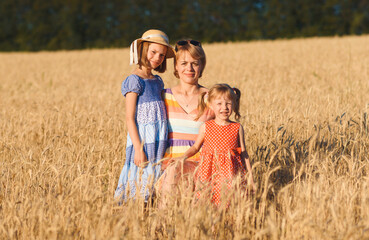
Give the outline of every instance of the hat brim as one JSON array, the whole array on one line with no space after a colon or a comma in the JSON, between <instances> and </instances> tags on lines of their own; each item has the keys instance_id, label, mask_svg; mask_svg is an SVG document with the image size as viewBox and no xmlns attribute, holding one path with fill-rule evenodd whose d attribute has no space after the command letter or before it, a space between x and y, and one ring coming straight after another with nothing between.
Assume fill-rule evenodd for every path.
<instances>
[{"instance_id":1,"label":"hat brim","mask_svg":"<svg viewBox=\"0 0 369 240\"><path fill-rule=\"evenodd\" d=\"M176 55L175 54L173 47L169 44L161 40L151 39L137 39L137 46L138 46L143 42L148 42L160 44L166 46L167 48L166 58L172 58Z\"/></svg>"}]
</instances>

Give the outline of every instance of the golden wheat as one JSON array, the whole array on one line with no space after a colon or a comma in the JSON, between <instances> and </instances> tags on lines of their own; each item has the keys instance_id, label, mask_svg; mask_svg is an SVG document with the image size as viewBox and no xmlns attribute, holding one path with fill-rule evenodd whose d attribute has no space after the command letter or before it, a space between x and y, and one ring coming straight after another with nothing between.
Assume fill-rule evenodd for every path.
<instances>
[{"instance_id":1,"label":"golden wheat","mask_svg":"<svg viewBox=\"0 0 369 240\"><path fill-rule=\"evenodd\" d=\"M245 128L247 145L258 190L256 194L247 198L237 191L233 193L231 207L216 209L204 204L193 205L190 192L182 191L180 199L173 196L174 204L162 211L155 203L145 207L141 198L118 206L112 197L124 162L126 133L124 118L124 100L120 92L120 84L132 69L128 64L129 49L92 50L27 53L0 53L0 239L186 239L223 238L244 239L358 239L369 238L369 180L368 176L369 136L369 36L361 36L230 43L204 44L208 61L201 83L208 87L215 83L226 82L241 89L241 121ZM172 60L169 60L169 70L162 76L168 88L178 82L173 75Z\"/></svg>"}]
</instances>

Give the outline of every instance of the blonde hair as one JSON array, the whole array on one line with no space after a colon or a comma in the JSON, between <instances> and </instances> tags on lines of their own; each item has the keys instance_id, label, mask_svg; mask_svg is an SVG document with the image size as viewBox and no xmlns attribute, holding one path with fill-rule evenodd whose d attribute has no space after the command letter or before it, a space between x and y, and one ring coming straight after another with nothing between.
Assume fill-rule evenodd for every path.
<instances>
[{"instance_id":1,"label":"blonde hair","mask_svg":"<svg viewBox=\"0 0 369 240\"><path fill-rule=\"evenodd\" d=\"M205 70L206 62L206 56L201 44L198 46L193 45L189 43L184 45L180 45L176 44L176 53L174 59L174 76L175 74L176 78L179 78L178 72L176 69L176 65L179 57L183 52L188 51L192 58L193 58L200 61L200 64L201 68L199 78L201 78L204 68ZM186 41L190 41L188 40L183 40Z\"/></svg>"},{"instance_id":2,"label":"blonde hair","mask_svg":"<svg viewBox=\"0 0 369 240\"><path fill-rule=\"evenodd\" d=\"M221 96L224 96L232 101L232 110L235 114L235 118L238 122L241 116L239 110L239 106L241 94L240 90L237 88L232 88L227 84L222 83L224 84L217 84L210 88L209 92L204 92L200 94L199 99L198 112L197 119L201 116L208 107L209 104L215 99L216 99ZM207 94L207 99L206 97Z\"/></svg>"},{"instance_id":3,"label":"blonde hair","mask_svg":"<svg viewBox=\"0 0 369 240\"><path fill-rule=\"evenodd\" d=\"M151 43L149 42L143 41L138 48L138 63L140 67L143 66L147 68L151 67L150 66L150 64L148 60L147 59L147 55L149 47L149 46ZM156 68L154 70L160 73L164 73L166 70L166 55L162 63Z\"/></svg>"}]
</instances>

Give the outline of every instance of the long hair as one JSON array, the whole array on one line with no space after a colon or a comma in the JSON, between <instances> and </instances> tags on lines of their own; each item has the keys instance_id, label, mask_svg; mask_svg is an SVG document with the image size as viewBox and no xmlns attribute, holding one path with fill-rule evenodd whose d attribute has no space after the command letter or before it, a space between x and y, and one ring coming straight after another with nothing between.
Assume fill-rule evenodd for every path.
<instances>
[{"instance_id":1,"label":"long hair","mask_svg":"<svg viewBox=\"0 0 369 240\"><path fill-rule=\"evenodd\" d=\"M147 59L147 53L149 48L150 42L147 42L145 41L141 43L138 48L138 63L140 67L143 66L147 68L151 67L150 66L150 64L148 60ZM166 55L162 63L156 68L154 70L160 73L164 73L166 70Z\"/></svg>"},{"instance_id":2,"label":"long hair","mask_svg":"<svg viewBox=\"0 0 369 240\"><path fill-rule=\"evenodd\" d=\"M198 119L204 112L209 106L208 105L215 99L221 96L224 96L232 101L232 110L235 114L235 118L238 122L241 116L239 110L240 101L241 93L239 89L237 88L232 88L227 84L222 83L224 84L217 84L210 88L209 92L207 94L206 92L202 93L199 97L198 114L196 119Z\"/></svg>"}]
</instances>

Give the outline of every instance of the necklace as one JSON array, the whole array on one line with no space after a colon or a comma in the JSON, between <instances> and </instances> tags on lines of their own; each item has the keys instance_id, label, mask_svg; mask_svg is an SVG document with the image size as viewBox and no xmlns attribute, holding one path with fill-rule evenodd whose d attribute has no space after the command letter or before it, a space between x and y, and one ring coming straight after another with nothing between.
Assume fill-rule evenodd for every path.
<instances>
[{"instance_id":1,"label":"necklace","mask_svg":"<svg viewBox=\"0 0 369 240\"><path fill-rule=\"evenodd\" d=\"M185 96L183 95L185 94L181 94L181 98L182 98L185 104L185 107L188 108L190 104L195 96L196 95L192 95L192 97L187 101Z\"/></svg>"}]
</instances>

